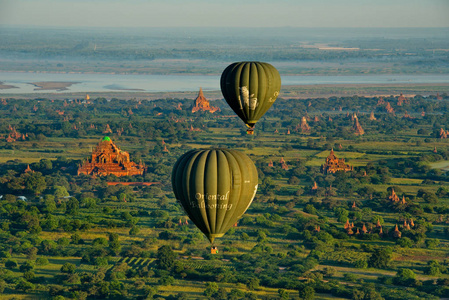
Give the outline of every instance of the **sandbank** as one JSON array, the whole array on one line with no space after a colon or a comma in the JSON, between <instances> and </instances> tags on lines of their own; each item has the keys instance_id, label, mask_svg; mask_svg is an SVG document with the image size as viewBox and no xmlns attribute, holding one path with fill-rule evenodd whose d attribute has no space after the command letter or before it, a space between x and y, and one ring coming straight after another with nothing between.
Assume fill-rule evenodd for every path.
<instances>
[{"instance_id":1,"label":"sandbank","mask_svg":"<svg viewBox=\"0 0 449 300\"><path fill-rule=\"evenodd\" d=\"M2 83L4 82L0 82L0 90L7 89L9 89L18 88L18 87L11 85L7 85Z\"/></svg>"},{"instance_id":2,"label":"sandbank","mask_svg":"<svg viewBox=\"0 0 449 300\"><path fill-rule=\"evenodd\" d=\"M68 90L68 86L69 88L71 85L79 83L80 82L32 82L34 83L29 83L37 87L33 90L52 90L61 91Z\"/></svg>"}]
</instances>

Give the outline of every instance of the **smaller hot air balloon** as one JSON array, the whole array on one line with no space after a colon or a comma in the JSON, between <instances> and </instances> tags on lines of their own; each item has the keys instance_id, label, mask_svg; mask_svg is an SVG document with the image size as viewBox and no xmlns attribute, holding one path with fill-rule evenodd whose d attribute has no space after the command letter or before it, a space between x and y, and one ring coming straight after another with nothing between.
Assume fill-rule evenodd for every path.
<instances>
[{"instance_id":1,"label":"smaller hot air balloon","mask_svg":"<svg viewBox=\"0 0 449 300\"><path fill-rule=\"evenodd\" d=\"M227 149L207 149L203 150L193 150L186 153L179 158L172 171L172 185L175 196L191 220L207 237L212 244L215 238L223 236L227 230L233 226L249 207L257 191L258 181L257 169L251 159L245 154L239 151Z\"/></svg>"},{"instance_id":2,"label":"smaller hot air balloon","mask_svg":"<svg viewBox=\"0 0 449 300\"><path fill-rule=\"evenodd\" d=\"M253 134L254 126L259 119L264 115L273 104L279 94L281 86L281 79L278 71L270 64L262 62L237 62L228 66L222 73L220 82L222 94L229 105L234 111L245 123L249 128L247 131L248 134Z\"/></svg>"}]
</instances>

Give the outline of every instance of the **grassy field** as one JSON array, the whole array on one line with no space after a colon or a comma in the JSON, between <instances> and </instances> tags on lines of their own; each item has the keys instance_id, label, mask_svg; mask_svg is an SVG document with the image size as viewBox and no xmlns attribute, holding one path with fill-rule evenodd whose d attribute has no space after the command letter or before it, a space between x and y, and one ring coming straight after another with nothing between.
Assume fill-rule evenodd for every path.
<instances>
[{"instance_id":1,"label":"grassy field","mask_svg":"<svg viewBox=\"0 0 449 300\"><path fill-rule=\"evenodd\" d=\"M274 115L256 126L256 135L248 136L244 133L245 125L237 119L223 120L206 115L196 117L195 121L184 122L179 132L170 133L174 126L172 111L168 110L164 115L155 117L146 112L135 125L146 129L121 136L111 134L112 139L121 150L130 153L131 158L138 157L152 170L144 177L122 179L162 182L152 187L107 187L105 178L75 177L76 166L70 172L59 169L47 178L49 185L63 184L79 201L80 209L77 215L66 214L67 200L60 200L52 215L59 220L90 222L89 230L52 229L34 234L21 230L3 241L7 244L14 240L12 258L20 265L11 269L4 299L41 299L48 296L48 285L62 276L61 268L66 262L74 263L78 276L105 271L108 283L111 275L107 272L121 265L143 272L150 270L155 274L126 276L118 280L126 285L132 297L143 296L143 288L135 288L141 280L145 286L157 288L157 297L171 299L179 293L186 293L189 298L205 299L204 290L209 282L215 282L220 271L248 277L261 277L274 269L273 278L281 278L279 282L264 283L252 291L240 276L237 282L216 281L228 293L235 289L263 298L274 299L280 296L277 286L282 286L295 298L299 292L287 284L286 273L293 277L295 283L317 282L349 289L363 289L366 284L374 284L378 290L382 288L400 290L406 287L381 283L379 277L394 278L400 269L410 269L423 284L449 277L447 273L436 276L426 275L428 264L432 259L446 266L449 244L446 208L449 204L449 196L441 194L435 203L417 195L423 191L435 195L441 187L448 188L449 184L444 173L432 170L445 168L449 160L432 161L434 144L443 155L449 148L449 142L417 133L419 129L431 129L422 120L406 121L409 127L391 134L377 132L376 125L365 125L366 135L359 137L325 137L326 132L316 131L311 121L312 132L304 134L292 130L288 136L285 131L297 123L296 119L289 123ZM192 223L180 226L177 221L187 219L171 192L170 175L176 159L191 148L208 148L217 146L243 150L256 164L260 171L259 190L253 203L237 226L215 243L221 251L217 260L210 256L210 244ZM28 163L33 167L44 158L60 164L61 156L75 161L87 159L102 137L103 126L95 131L77 138L62 136L8 144L4 141L0 153L0 163L4 167L3 188L16 187L24 182L9 185L8 169L15 169L19 178ZM42 279L32 291L19 293L14 285L25 275L19 268L28 260L24 250L33 242L40 243L44 240L54 242L60 253L49 255L40 251L36 258L47 257L50 263L33 268L35 276ZM384 232L391 232L397 223L406 238L413 239L424 231L426 233L409 246L401 246L398 240L390 236L347 235L343 227L347 218L359 229L365 224L371 230L378 216L382 219ZM175 281L170 284L160 283L165 274L158 269L157 250L165 244L177 254L177 267L186 269L186 273L171 271ZM376 247L392 249L391 264L385 269L355 267L358 261L368 261ZM108 249L109 235L116 233L122 252L107 255L107 263L83 261L85 250L98 251ZM354 172L330 174L321 174L320 169L332 147L337 157L354 167ZM123 115L129 105L123 101L123 109L94 117L96 123L113 123L112 127L133 122L136 117ZM400 198L405 195L409 208L396 208L386 201L387 190L394 186ZM320 111L316 115L330 113L339 126L329 123L318 125L332 128L349 126L344 112ZM315 299L347 299L353 296L340 297L334 289L322 294L317 288ZM307 259L317 263L300 275L288 268L307 265ZM44 201L30 194L28 205L42 210ZM150 121L161 126L154 135L147 137L146 127ZM413 217L420 231L403 229L402 224ZM71 243L73 232L78 233L84 244ZM89 208L83 199L95 197L95 205ZM2 213L6 216L11 204L4 202ZM205 129L200 132L189 132L190 125ZM286 160L289 170L281 169L280 159ZM234 122L238 124L227 129L221 122ZM346 218L339 218L337 208L346 211ZM50 186L42 193L52 195L54 187ZM431 239L439 239L437 246L427 245ZM276 123L277 132L263 122ZM79 287L77 283L63 284L66 288ZM39 213L42 227L47 213ZM330 267L336 271L330 276L324 275ZM131 235L133 224L139 228L139 232ZM162 139L170 152L162 152ZM162 238L167 231L175 235L171 238ZM398 171L404 164L411 167L406 171ZM310 190L315 180L319 190ZM267 266L261 263L266 259L271 259ZM16 241L28 239L23 245ZM321 226L321 232L316 232L316 226ZM271 160L275 167L267 167ZM211 272L210 277L200 277ZM414 293L419 289L409 287Z\"/></svg>"}]
</instances>

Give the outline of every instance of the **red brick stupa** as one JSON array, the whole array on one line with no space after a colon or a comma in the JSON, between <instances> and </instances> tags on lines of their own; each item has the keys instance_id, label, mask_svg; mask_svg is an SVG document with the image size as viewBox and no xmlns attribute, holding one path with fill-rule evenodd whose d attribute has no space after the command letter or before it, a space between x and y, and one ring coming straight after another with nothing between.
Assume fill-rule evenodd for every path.
<instances>
[{"instance_id":1,"label":"red brick stupa","mask_svg":"<svg viewBox=\"0 0 449 300\"><path fill-rule=\"evenodd\" d=\"M212 113L216 112L217 111L221 111L220 108L211 106L210 105L209 101L206 99L203 93L202 89L201 87L199 93L195 101L194 105L192 108L192 113L194 113L198 111L208 111Z\"/></svg>"},{"instance_id":2,"label":"red brick stupa","mask_svg":"<svg viewBox=\"0 0 449 300\"><path fill-rule=\"evenodd\" d=\"M364 130L360 124L358 120L358 118L356 114L353 115L354 122L353 127L352 126L355 135L363 135L365 133Z\"/></svg>"},{"instance_id":3,"label":"red brick stupa","mask_svg":"<svg viewBox=\"0 0 449 300\"><path fill-rule=\"evenodd\" d=\"M103 176L112 174L119 177L124 176L142 175L146 169L145 165L141 163L137 164L131 161L130 162L129 153L121 150L113 143L109 137L105 136L92 153L91 158L84 162L78 169L78 175L82 174L98 176Z\"/></svg>"},{"instance_id":4,"label":"red brick stupa","mask_svg":"<svg viewBox=\"0 0 449 300\"><path fill-rule=\"evenodd\" d=\"M306 132L310 132L310 127L307 123L307 121L306 117L303 116L301 119L301 126L300 124L301 131L302 133Z\"/></svg>"},{"instance_id":5,"label":"red brick stupa","mask_svg":"<svg viewBox=\"0 0 449 300\"><path fill-rule=\"evenodd\" d=\"M348 164L346 164L344 159L338 159L335 155L333 149L332 149L329 156L326 159L325 163L321 167L321 171L325 174L335 173L338 171L344 171L344 172L353 170L353 167Z\"/></svg>"}]
</instances>

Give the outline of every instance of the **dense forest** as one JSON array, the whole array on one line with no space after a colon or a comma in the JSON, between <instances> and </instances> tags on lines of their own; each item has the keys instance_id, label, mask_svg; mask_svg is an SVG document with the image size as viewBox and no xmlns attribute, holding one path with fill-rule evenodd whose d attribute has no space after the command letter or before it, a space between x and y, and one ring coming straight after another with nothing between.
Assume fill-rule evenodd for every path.
<instances>
[{"instance_id":1,"label":"dense forest","mask_svg":"<svg viewBox=\"0 0 449 300\"><path fill-rule=\"evenodd\" d=\"M2 99L0 107L0 293L7 299L326 299L334 297L347 299L436 299L449 296L449 178L447 171L449 156L449 97L446 92L436 95L416 96L400 101L398 95L380 98L355 96L297 100L279 99L257 125L253 136L246 135L246 128L221 99L212 103L222 109L219 113L191 112L193 99L126 100L114 99ZM227 147L244 151L256 164L259 175L259 187L255 200L238 224L217 241L219 254L211 254L209 242L184 214L171 191L171 171L176 160L191 148ZM77 175L77 170L105 134L137 163L141 161L148 167L144 175L130 177ZM324 174L320 168L331 149L353 167L353 171ZM153 182L151 186L108 185L108 182ZM364 129L364 135L355 134L355 118ZM303 116L310 129L300 128ZM352 233L344 227L348 222L352 224ZM394 192L402 201L391 201Z\"/></svg>"}]
</instances>

